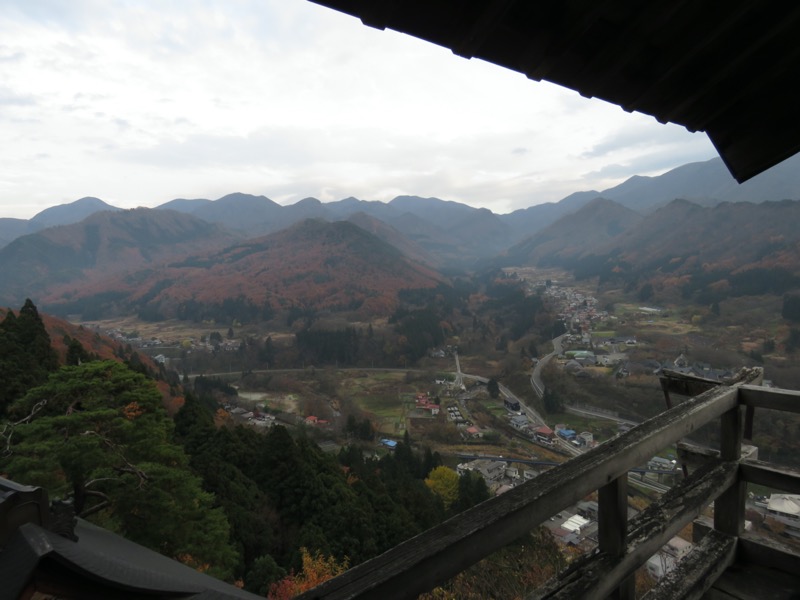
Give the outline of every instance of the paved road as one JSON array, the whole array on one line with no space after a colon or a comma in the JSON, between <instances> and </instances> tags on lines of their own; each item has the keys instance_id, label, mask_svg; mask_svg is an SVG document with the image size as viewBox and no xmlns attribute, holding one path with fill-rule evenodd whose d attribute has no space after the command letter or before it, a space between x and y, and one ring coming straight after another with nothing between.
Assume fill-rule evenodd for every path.
<instances>
[{"instance_id":1,"label":"paved road","mask_svg":"<svg viewBox=\"0 0 800 600\"><path fill-rule=\"evenodd\" d=\"M543 397L545 387L541 375L542 370L554 356L557 356L562 353L562 341L566 334L562 334L562 335L552 340L554 348L554 351L541 358L535 367L531 376L531 384L535 393L536 393L539 398Z\"/></svg>"},{"instance_id":2,"label":"paved road","mask_svg":"<svg viewBox=\"0 0 800 600\"><path fill-rule=\"evenodd\" d=\"M578 408L569 406L565 406L565 411L573 414L605 419L629 425L632 427L640 424L640 423L618 417L603 411L584 408Z\"/></svg>"}]
</instances>

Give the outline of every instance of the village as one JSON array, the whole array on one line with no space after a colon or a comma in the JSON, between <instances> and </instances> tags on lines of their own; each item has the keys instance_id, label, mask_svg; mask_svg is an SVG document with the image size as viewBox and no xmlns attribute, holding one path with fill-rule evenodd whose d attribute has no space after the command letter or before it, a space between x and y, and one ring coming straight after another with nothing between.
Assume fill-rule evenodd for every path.
<instances>
[{"instance_id":1,"label":"village","mask_svg":"<svg viewBox=\"0 0 800 600\"><path fill-rule=\"evenodd\" d=\"M458 373L454 375L439 375L430 382L427 390L401 395L403 425L393 436L379 432L372 451L364 450L370 457L394 450L399 435L410 420L448 423L455 427L463 444L480 444L514 437L548 451L548 459L531 450L529 458L462 453L453 468L458 473L474 472L480 474L492 495L499 495L538 476L568 458L593 448L597 443L596 434L589 430L574 429L566 423L546 424L505 389L494 401L486 399L487 379ZM644 341L635 335L616 335L612 329L617 317L599 308L597 299L590 294L552 280L536 280L529 283L531 289L539 290L564 324L564 331L552 358L564 373L577 379L589 380L601 373L617 379L625 378L634 370L657 376L663 369L718 381L733 375L731 370L691 361L682 353L669 361L632 360L632 351L642 348ZM340 447L336 440L341 431L341 415L335 410L306 414L295 406L278 412L265 401L248 401L243 397L221 405L233 423L265 431L278 423L314 432L321 448L334 451ZM564 551L581 553L593 551L598 545L596 499L588 498L553 516L544 524ZM218 334L177 341L133 335L116 329L108 334L151 355L155 362L168 365L177 352L184 357L196 352L235 352L240 343L230 330L227 340ZM641 485L664 492L677 478L677 464L674 457L653 456L630 476ZM762 512L782 522L787 532L800 538L800 496L774 495L760 502ZM649 576L657 579L672 570L691 549L691 543L676 536L646 563ZM477 398L503 412L503 428L482 426L475 421L467 406ZM649 324L663 314L661 307L641 306L638 310L639 317ZM431 357L450 360L457 356L455 347L431 348ZM621 420L616 427L620 434L633 425ZM629 518L639 511L629 506Z\"/></svg>"}]
</instances>

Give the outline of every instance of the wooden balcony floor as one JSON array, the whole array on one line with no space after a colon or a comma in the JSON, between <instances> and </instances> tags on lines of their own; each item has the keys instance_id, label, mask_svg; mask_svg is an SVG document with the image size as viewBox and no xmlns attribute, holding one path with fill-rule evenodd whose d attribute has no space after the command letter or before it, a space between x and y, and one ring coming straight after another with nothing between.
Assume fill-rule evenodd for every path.
<instances>
[{"instance_id":1,"label":"wooden balcony floor","mask_svg":"<svg viewBox=\"0 0 800 600\"><path fill-rule=\"evenodd\" d=\"M727 569L703 597L706 600L800 600L800 574L790 574L777 569L749 564L735 564Z\"/></svg>"}]
</instances>

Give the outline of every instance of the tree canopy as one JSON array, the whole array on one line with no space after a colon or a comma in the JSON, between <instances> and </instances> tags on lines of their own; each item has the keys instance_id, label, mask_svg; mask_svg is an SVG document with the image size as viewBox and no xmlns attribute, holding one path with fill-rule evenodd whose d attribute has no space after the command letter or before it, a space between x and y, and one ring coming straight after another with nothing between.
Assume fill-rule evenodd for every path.
<instances>
[{"instance_id":1,"label":"tree canopy","mask_svg":"<svg viewBox=\"0 0 800 600\"><path fill-rule=\"evenodd\" d=\"M236 561L236 553L229 543L229 526L223 512L214 507L214 497L202 489L200 479L188 470L188 459L182 448L171 440L173 426L161 403L161 397L153 381L116 361L95 361L76 366L66 366L51 374L45 383L33 389L9 408L11 423L6 426L5 450L0 466L15 480L47 489L51 496L71 500L78 516L89 518L127 538L191 565L224 577L229 576Z\"/></svg>"},{"instance_id":2,"label":"tree canopy","mask_svg":"<svg viewBox=\"0 0 800 600\"><path fill-rule=\"evenodd\" d=\"M9 310L0 325L0 417L4 414L11 403L23 396L28 389L45 381L49 373L58 368L58 358L52 347L50 338L36 307L28 298L17 314Z\"/></svg>"}]
</instances>

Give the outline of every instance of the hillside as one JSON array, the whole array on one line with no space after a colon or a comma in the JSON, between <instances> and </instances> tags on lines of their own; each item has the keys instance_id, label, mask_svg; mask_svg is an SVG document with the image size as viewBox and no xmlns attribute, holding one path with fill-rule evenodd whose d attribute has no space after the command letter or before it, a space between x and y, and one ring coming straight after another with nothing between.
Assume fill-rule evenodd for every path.
<instances>
[{"instance_id":1,"label":"hillside","mask_svg":"<svg viewBox=\"0 0 800 600\"><path fill-rule=\"evenodd\" d=\"M127 351L122 343L96 331L92 330L80 325L76 325L50 314L39 312L39 316L50 339L51 346L57 352L59 364L66 364L68 349L67 340L71 339L79 342L85 351L101 360L114 360L119 361L124 357L129 357L131 353ZM157 366L147 355L139 355L138 360L149 369L154 372L159 371ZM8 313L8 309L0 308L0 323L4 320Z\"/></svg>"},{"instance_id":2,"label":"hillside","mask_svg":"<svg viewBox=\"0 0 800 600\"><path fill-rule=\"evenodd\" d=\"M800 201L765 202L760 204L744 203L725 203L712 207L702 207L687 201L677 200L658 210L639 223L575 259L562 261L561 265L574 269L581 276L598 276L607 281L620 281L639 287L648 282L663 295L674 293L703 302L711 302L729 296L769 293L780 294L800 286L800 233L796 225L800 220Z\"/></svg>"},{"instance_id":3,"label":"hillside","mask_svg":"<svg viewBox=\"0 0 800 600\"><path fill-rule=\"evenodd\" d=\"M283 231L261 238L248 240L220 250L202 253L160 267L96 280L93 285L74 288L60 296L49 295L47 305L49 312L81 312L87 308L102 314L114 311L137 312L146 320L159 320L166 318L231 320L250 321L270 318L280 311L354 311L364 315L387 314L396 305L398 290L435 287L443 278L430 268L412 261L387 242L349 222L330 223L319 220L307 220Z\"/></svg>"},{"instance_id":4,"label":"hillside","mask_svg":"<svg viewBox=\"0 0 800 600\"><path fill-rule=\"evenodd\" d=\"M541 265L562 264L566 261L578 258L594 252L598 247L602 247L625 231L635 229L644 219L640 214L611 200L598 198L578 210L574 214L563 217L551 225L509 249L499 262L505 265Z\"/></svg>"},{"instance_id":5,"label":"hillside","mask_svg":"<svg viewBox=\"0 0 800 600\"><path fill-rule=\"evenodd\" d=\"M98 212L76 224L50 228L18 238L0 250L0 278L4 283L0 292L0 301L7 306L19 305L27 297L48 299L55 295L63 295L72 290L79 291L84 287L109 276L169 261L199 251L231 243L235 238L216 225L173 211L154 211L147 208L116 212L108 211Z\"/></svg>"}]
</instances>

